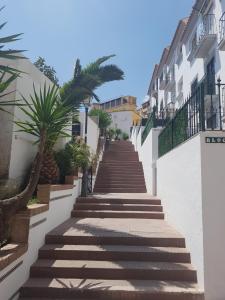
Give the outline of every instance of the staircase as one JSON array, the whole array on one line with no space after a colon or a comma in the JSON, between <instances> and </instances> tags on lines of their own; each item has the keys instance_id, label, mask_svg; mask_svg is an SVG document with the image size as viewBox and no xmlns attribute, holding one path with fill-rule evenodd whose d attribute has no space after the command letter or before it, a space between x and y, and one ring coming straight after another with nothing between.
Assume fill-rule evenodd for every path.
<instances>
[{"instance_id":1,"label":"staircase","mask_svg":"<svg viewBox=\"0 0 225 300\"><path fill-rule=\"evenodd\" d=\"M164 220L164 214L160 199L152 197L145 193L126 193L122 192L118 193L112 192L121 187L110 186L110 181L105 180L107 184L105 188L111 194L95 194L87 198L78 198L72 212L72 218L57 227L46 236L46 243L39 251L39 258L32 266L30 272L30 278L21 289L20 299L43 299L48 300L52 299L101 300L204 300L204 295L198 288L196 271L191 264L190 254L185 247L185 239ZM136 155L129 143L121 142L114 142L104 156L104 160L100 168L98 176L98 183L95 187L95 191L101 187L99 178L104 178L103 173L108 163L116 164L116 157L122 163L123 152L129 152L129 163L138 165ZM114 170L107 169L110 175L117 174ZM131 187L125 184L124 189L128 191ZM135 172L134 165L132 165L133 175ZM119 178L124 178L125 173Z\"/></svg>"},{"instance_id":2,"label":"staircase","mask_svg":"<svg viewBox=\"0 0 225 300\"><path fill-rule=\"evenodd\" d=\"M116 142L111 142L104 153L102 162L100 164L98 174L95 185L94 190L95 193L146 193L146 190L142 164L143 163L139 162L138 153L134 151L134 147L131 142L125 141L114 141Z\"/></svg>"}]
</instances>

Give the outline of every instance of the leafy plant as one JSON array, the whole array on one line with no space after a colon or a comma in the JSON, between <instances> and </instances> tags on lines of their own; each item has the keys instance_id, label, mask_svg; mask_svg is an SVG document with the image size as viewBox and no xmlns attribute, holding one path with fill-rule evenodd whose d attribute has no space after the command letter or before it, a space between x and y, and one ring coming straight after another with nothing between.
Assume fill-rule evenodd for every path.
<instances>
[{"instance_id":1,"label":"leafy plant","mask_svg":"<svg viewBox=\"0 0 225 300\"><path fill-rule=\"evenodd\" d=\"M115 138L117 141L120 137L122 133L122 130L118 128L116 128L115 133L116 134Z\"/></svg>"},{"instance_id":2,"label":"leafy plant","mask_svg":"<svg viewBox=\"0 0 225 300\"><path fill-rule=\"evenodd\" d=\"M6 92L6 91L12 82L18 77L21 72L21 71L18 70L14 68L1 64L0 65L0 109L1 111L5 111L5 107L8 106L14 105L18 105L18 101L10 100L3 100L2 98L12 93L14 91L8 92ZM13 34L15 35L4 36L0 37L0 59L5 59L14 60L20 58L18 59L23 59L26 57L19 55L25 51L23 50L3 49L5 48L7 44L12 43L20 39L21 34ZM0 25L0 31L4 28L7 23L5 22ZM0 13L4 8L3 6L1 9L0 7Z\"/></svg>"},{"instance_id":3,"label":"leafy plant","mask_svg":"<svg viewBox=\"0 0 225 300\"><path fill-rule=\"evenodd\" d=\"M79 108L80 104L87 98L95 98L96 101L100 101L99 97L95 94L95 90L105 83L116 80L124 80L124 72L115 65L101 65L106 61L115 56L114 54L109 56L105 56L98 59L95 62L91 63L84 68L82 68L81 64L79 59L77 59L75 67L74 74L73 78L68 82L64 84L60 91L61 98L68 103L73 104L74 108Z\"/></svg>"},{"instance_id":4,"label":"leafy plant","mask_svg":"<svg viewBox=\"0 0 225 300\"><path fill-rule=\"evenodd\" d=\"M56 85L58 85L59 81L56 75L56 72L54 68L46 64L46 62L44 58L39 56L37 60L34 63L35 66L47 77Z\"/></svg>"},{"instance_id":5,"label":"leafy plant","mask_svg":"<svg viewBox=\"0 0 225 300\"><path fill-rule=\"evenodd\" d=\"M0 201L0 234L1 232L0 241L4 240L10 224L12 216L19 210L26 209L27 203L31 198L38 182L42 163L46 147L53 146L59 136L67 136L67 134L64 130L71 119L71 107L64 104L59 97L58 88L55 86L47 88L45 84L43 91L41 88L38 94L34 86L34 96L30 96L29 100L23 97L24 102L27 106L18 106L28 119L29 120L15 121L18 126L18 131L33 135L36 139L35 143L38 145L38 150L32 166L29 180L27 185L21 193L11 198Z\"/></svg>"},{"instance_id":6,"label":"leafy plant","mask_svg":"<svg viewBox=\"0 0 225 300\"><path fill-rule=\"evenodd\" d=\"M109 128L107 131L107 135L111 141L114 137L115 137L116 133L114 128Z\"/></svg>"},{"instance_id":7,"label":"leafy plant","mask_svg":"<svg viewBox=\"0 0 225 300\"><path fill-rule=\"evenodd\" d=\"M123 132L122 135L123 140L128 140L129 139L129 135L125 132Z\"/></svg>"}]
</instances>

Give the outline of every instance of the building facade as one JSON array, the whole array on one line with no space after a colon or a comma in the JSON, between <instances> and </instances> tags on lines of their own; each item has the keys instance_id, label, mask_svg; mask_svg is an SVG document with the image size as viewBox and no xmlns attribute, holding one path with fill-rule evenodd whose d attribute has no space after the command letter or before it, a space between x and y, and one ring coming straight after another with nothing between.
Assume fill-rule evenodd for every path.
<instances>
[{"instance_id":1,"label":"building facade","mask_svg":"<svg viewBox=\"0 0 225 300\"><path fill-rule=\"evenodd\" d=\"M136 97L130 96L123 96L118 98L107 101L103 103L96 103L92 104L92 108L101 109L107 112L111 115L112 122L111 127L116 129L116 128L120 129L128 134L130 134L130 128L134 125L135 125L139 124L141 120L141 116L137 110L136 99Z\"/></svg>"},{"instance_id":2,"label":"building facade","mask_svg":"<svg viewBox=\"0 0 225 300\"><path fill-rule=\"evenodd\" d=\"M223 118L225 104L224 102L225 90L222 86L220 92L222 96L218 100L218 93L217 81L220 77L222 85L225 81L225 0L197 0L194 6L189 18L182 19L179 23L170 46L164 49L159 64L155 66L149 86L148 93L150 100L150 112L155 105L158 111L166 111L173 114L178 109L182 107L187 99L193 94L202 83L204 83L203 89L205 110L209 111L213 105L213 111L218 111L221 103L221 113ZM208 119L213 117L209 114Z\"/></svg>"}]
</instances>

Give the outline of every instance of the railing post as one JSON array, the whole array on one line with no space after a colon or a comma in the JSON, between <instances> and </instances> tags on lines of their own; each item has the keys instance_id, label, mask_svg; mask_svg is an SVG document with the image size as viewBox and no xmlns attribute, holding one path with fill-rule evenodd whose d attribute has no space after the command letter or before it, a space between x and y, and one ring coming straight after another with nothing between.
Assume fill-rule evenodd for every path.
<instances>
[{"instance_id":1,"label":"railing post","mask_svg":"<svg viewBox=\"0 0 225 300\"><path fill-rule=\"evenodd\" d=\"M205 83L203 82L200 87L200 110L201 130L204 131L205 131L205 111L204 98L205 92L204 94Z\"/></svg>"},{"instance_id":2,"label":"railing post","mask_svg":"<svg viewBox=\"0 0 225 300\"><path fill-rule=\"evenodd\" d=\"M221 80L222 79L218 78L217 83L218 88L219 104L219 118L220 126L220 130L222 130L222 118L221 103Z\"/></svg>"},{"instance_id":3,"label":"railing post","mask_svg":"<svg viewBox=\"0 0 225 300\"><path fill-rule=\"evenodd\" d=\"M174 147L174 118L172 118L171 125L171 140L172 150Z\"/></svg>"}]
</instances>

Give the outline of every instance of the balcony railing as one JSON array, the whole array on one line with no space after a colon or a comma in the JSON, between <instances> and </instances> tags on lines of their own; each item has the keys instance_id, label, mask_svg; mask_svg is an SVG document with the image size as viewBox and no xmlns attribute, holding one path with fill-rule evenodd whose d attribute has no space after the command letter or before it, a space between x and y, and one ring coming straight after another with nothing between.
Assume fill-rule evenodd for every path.
<instances>
[{"instance_id":1,"label":"balcony railing","mask_svg":"<svg viewBox=\"0 0 225 300\"><path fill-rule=\"evenodd\" d=\"M216 22L215 15L213 14L208 14L203 16L202 21L199 26L198 29L198 43L202 43L201 42L204 38L209 36L211 35L215 35L216 33Z\"/></svg>"},{"instance_id":2,"label":"balcony railing","mask_svg":"<svg viewBox=\"0 0 225 300\"><path fill-rule=\"evenodd\" d=\"M213 14L209 14L202 16L202 20L198 26L197 31L192 41L191 50L191 52L188 59L190 61L194 58L205 58L208 54L208 52L211 47L215 41L217 36L217 32L215 15Z\"/></svg>"},{"instance_id":3,"label":"balcony railing","mask_svg":"<svg viewBox=\"0 0 225 300\"><path fill-rule=\"evenodd\" d=\"M225 50L225 12L224 12L221 17L219 21L219 46L220 50Z\"/></svg>"}]
</instances>

